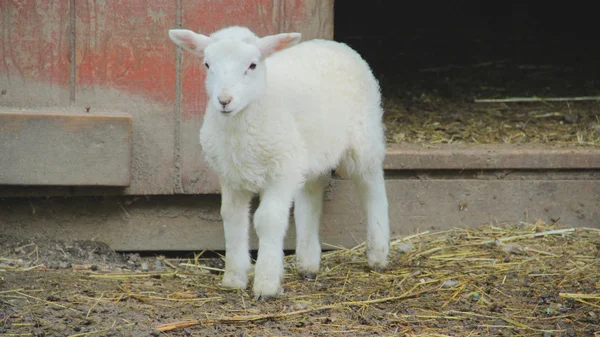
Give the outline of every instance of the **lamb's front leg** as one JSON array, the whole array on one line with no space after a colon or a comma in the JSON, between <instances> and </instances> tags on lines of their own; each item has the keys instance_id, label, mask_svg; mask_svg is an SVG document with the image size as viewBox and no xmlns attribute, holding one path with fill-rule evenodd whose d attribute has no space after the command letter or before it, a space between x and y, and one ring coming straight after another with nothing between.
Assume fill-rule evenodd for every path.
<instances>
[{"instance_id":1,"label":"lamb's front leg","mask_svg":"<svg viewBox=\"0 0 600 337\"><path fill-rule=\"evenodd\" d=\"M257 298L277 296L284 292L281 287L281 282L284 270L283 265L283 241L288 226L289 214L294 193L298 185L292 182L287 181L274 184L268 187L262 195L260 204L254 215L254 224L259 240L258 258L255 267L254 289L254 294Z\"/></svg>"},{"instance_id":2,"label":"lamb's front leg","mask_svg":"<svg viewBox=\"0 0 600 337\"><path fill-rule=\"evenodd\" d=\"M225 273L221 284L225 287L240 289L245 289L248 281L248 273L251 266L249 251L249 235L248 231L249 227L249 205L253 194L246 191L236 190L221 182L222 195L221 214L223 220L226 245L226 250Z\"/></svg>"}]
</instances>

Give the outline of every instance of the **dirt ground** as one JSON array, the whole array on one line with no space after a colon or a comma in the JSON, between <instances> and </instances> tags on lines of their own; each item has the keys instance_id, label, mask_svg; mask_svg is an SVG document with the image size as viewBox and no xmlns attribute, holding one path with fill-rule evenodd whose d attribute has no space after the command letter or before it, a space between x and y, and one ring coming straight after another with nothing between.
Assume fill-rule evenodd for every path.
<instances>
[{"instance_id":1,"label":"dirt ground","mask_svg":"<svg viewBox=\"0 0 600 337\"><path fill-rule=\"evenodd\" d=\"M600 230L566 228L539 223L533 224L486 226L472 230L456 229L438 233L421 233L392 241L391 267L381 275L366 268L364 246L324 253L321 271L316 280L302 280L296 275L292 256L288 256L283 297L266 301L254 299L249 291L227 290L219 287L223 262L216 254L179 259L116 253L100 242L65 242L0 236L0 336L367 336L379 335L436 336L599 336L600 329Z\"/></svg>"}]
</instances>

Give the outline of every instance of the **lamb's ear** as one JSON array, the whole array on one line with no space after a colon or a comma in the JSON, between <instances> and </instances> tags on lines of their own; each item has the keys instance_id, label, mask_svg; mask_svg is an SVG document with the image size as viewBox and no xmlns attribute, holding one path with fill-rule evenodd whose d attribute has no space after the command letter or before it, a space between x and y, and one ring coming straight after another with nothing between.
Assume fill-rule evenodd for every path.
<instances>
[{"instance_id":1,"label":"lamb's ear","mask_svg":"<svg viewBox=\"0 0 600 337\"><path fill-rule=\"evenodd\" d=\"M257 45L261 53L262 58L265 58L274 53L292 46L296 44L300 41L301 37L301 33L283 33L274 35L266 36L262 38L257 41Z\"/></svg>"},{"instance_id":2,"label":"lamb's ear","mask_svg":"<svg viewBox=\"0 0 600 337\"><path fill-rule=\"evenodd\" d=\"M195 54L202 57L204 54L204 49L209 45L210 41L210 37L200 34L198 34L192 31L183 29L170 29L169 32L169 37L174 43L182 48Z\"/></svg>"}]
</instances>

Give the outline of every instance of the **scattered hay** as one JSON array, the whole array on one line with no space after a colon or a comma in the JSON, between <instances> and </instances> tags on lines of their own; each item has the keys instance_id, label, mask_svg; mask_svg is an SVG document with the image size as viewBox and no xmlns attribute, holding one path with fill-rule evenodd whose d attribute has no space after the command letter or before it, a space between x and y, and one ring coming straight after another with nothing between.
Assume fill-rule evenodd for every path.
<instances>
[{"instance_id":1,"label":"scattered hay","mask_svg":"<svg viewBox=\"0 0 600 337\"><path fill-rule=\"evenodd\" d=\"M600 144L600 102L596 101L555 102L535 101L527 103L507 102L476 103L458 100L452 100L430 95L423 94L417 97L389 97L385 102L385 122L388 143L432 144L530 144L560 146L595 146Z\"/></svg>"},{"instance_id":2,"label":"scattered hay","mask_svg":"<svg viewBox=\"0 0 600 337\"><path fill-rule=\"evenodd\" d=\"M255 301L250 292L220 288L220 268L211 267L211 260L198 256L188 260L167 259L172 270L164 273L110 272L71 270L68 286L61 287L53 280L53 288L26 281L52 276L49 270L6 268L0 274L19 279L20 287L0 291L0 309L8 309L9 315L0 319L0 328L9 321L12 327L9 332L14 335L52 327L54 316L48 317L48 308L76 321L93 321L87 331L78 331L79 336L129 330L142 326L174 336L186 335L193 332L202 335L227 335L243 333L254 335L345 335L472 336L507 335L530 336L591 336L600 332L600 230L592 228L566 228L540 223L508 226L490 225L474 229L454 229L436 233L425 232L393 240L390 269L380 274L366 268L365 243L350 249L340 249L323 253L322 270L315 280L299 280L293 264L294 256L288 256L284 287L286 292L282 298L266 301ZM120 312L116 318L109 316L115 311Z\"/></svg>"}]
</instances>

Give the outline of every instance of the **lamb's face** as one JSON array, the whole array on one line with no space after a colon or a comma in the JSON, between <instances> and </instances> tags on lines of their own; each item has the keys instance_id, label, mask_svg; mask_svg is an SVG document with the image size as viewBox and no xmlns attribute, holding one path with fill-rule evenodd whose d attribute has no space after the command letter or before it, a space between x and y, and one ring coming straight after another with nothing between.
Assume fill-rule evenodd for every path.
<instances>
[{"instance_id":1,"label":"lamb's face","mask_svg":"<svg viewBox=\"0 0 600 337\"><path fill-rule=\"evenodd\" d=\"M207 69L206 88L209 99L208 104L213 106L224 115L234 115L241 111L264 94L266 83L266 70L263 60L273 54L294 45L299 42L301 37L301 33L285 33L266 36L260 39L246 27L233 26L221 30L209 36L182 29L169 29L169 37L175 44L196 55L204 58L204 62Z\"/></svg>"},{"instance_id":2,"label":"lamb's face","mask_svg":"<svg viewBox=\"0 0 600 337\"><path fill-rule=\"evenodd\" d=\"M261 52L254 44L228 39L220 40L210 44L204 51L204 64L207 69L205 85L209 99L208 104L212 104L216 109L224 115L232 116L241 111L263 94L266 84L265 67L261 59Z\"/></svg>"}]
</instances>

